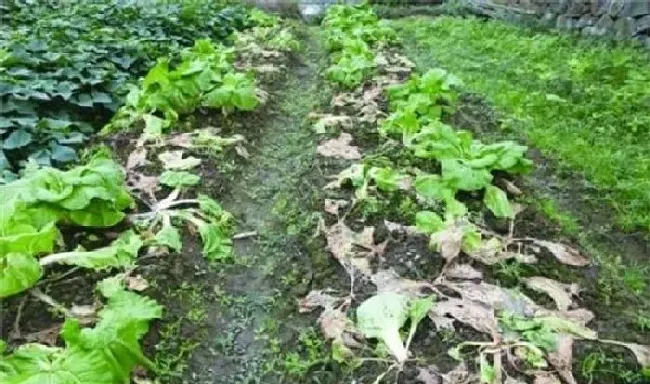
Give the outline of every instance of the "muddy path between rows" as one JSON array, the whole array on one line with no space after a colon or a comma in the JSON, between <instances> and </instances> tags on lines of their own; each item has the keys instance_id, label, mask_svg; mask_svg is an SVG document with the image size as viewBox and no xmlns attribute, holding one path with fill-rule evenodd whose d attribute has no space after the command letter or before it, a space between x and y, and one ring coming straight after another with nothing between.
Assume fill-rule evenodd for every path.
<instances>
[{"instance_id":1,"label":"muddy path between rows","mask_svg":"<svg viewBox=\"0 0 650 384\"><path fill-rule=\"evenodd\" d=\"M314 166L316 139L306 116L331 97L319 73L325 55L317 28L304 28L299 31L302 49L287 65L286 72L274 81L269 90L268 104L260 111L237 119L237 132L246 136L248 157L230 162L227 158L203 167L204 183L199 189L217 199L235 218L237 235L234 241L234 254L230 262L208 265L190 236L184 239L186 245L182 256L168 266L169 272L157 277L157 296L168 308L167 317L158 327L162 338L149 342L166 383L250 383L287 382L282 377L286 369L282 359L286 352L294 350L301 331L307 324L288 320L295 312L295 299L308 293L310 281L308 253L301 239L303 233L312 230L311 207L322 175ZM211 124L209 117L203 124Z\"/></svg>"}]
</instances>

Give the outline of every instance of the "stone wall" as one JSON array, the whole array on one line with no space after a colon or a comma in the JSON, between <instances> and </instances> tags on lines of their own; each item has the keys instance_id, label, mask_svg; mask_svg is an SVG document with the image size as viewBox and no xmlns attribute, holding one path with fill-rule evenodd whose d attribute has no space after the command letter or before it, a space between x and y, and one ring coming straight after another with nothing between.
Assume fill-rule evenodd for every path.
<instances>
[{"instance_id":1,"label":"stone wall","mask_svg":"<svg viewBox=\"0 0 650 384\"><path fill-rule=\"evenodd\" d=\"M650 48L650 0L463 0L463 3L475 12L489 16L517 21L534 22L547 26L565 30L578 31L584 35L599 36L607 36L619 39L638 39Z\"/></svg>"}]
</instances>

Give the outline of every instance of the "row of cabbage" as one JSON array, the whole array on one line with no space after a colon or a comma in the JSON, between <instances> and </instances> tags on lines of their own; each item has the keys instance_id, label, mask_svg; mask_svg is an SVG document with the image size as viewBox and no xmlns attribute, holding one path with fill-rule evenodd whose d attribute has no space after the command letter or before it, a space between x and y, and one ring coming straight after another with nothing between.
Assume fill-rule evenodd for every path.
<instances>
[{"instance_id":1,"label":"row of cabbage","mask_svg":"<svg viewBox=\"0 0 650 384\"><path fill-rule=\"evenodd\" d=\"M483 273L475 264L489 266L511 259L524 263L534 263L543 255L552 255L561 263L577 267L588 265L589 261L576 250L565 245L529 237L517 238L514 234L514 220L518 208L507 196L522 193L506 176L527 173L534 164L525 157L527 148L509 140L487 144L473 137L471 132L454 128L443 122L455 112L459 101L460 80L439 67L411 75L407 59L394 60L405 64L386 73L386 58L394 55L396 43L393 32L379 21L369 6L333 5L323 21L324 34L335 64L327 70L328 78L346 92L333 97L332 107L354 106L349 115L329 116L316 127L332 124L362 134L368 123L381 137L377 153L364 156L349 144L354 140L350 134L322 143L318 150L321 155L361 160L341 172L329 188L354 187L352 201L327 199L324 210L339 220L328 227L322 222L321 228L326 237L328 249L350 276L351 287L348 295L337 295L331 290L314 290L301 301L301 311L324 309L318 320L325 337L332 342L333 359L356 368L366 362L388 364L388 368L375 379L378 384L392 371L401 372L412 359L411 345L419 324L429 317L439 331L455 331L454 324L459 323L487 336L489 340L464 341L449 350L449 355L462 363L448 374L419 366L420 378L425 382L453 382L461 375L469 382L491 383L523 382L509 376L506 367L547 382L559 382L558 375L568 382L575 382L571 372L571 347L574 339L599 340L596 332L586 327L594 314L557 294L569 285L541 276L521 279L527 287L550 296L557 304L557 309L550 310L539 305L519 291L484 282ZM359 233L347 226L359 205L387 197L394 198L413 196L417 198L417 211L411 224L383 223L389 233L400 232L404 236L429 236L429 246L443 258L443 266L438 275L415 280L400 276L383 256L391 237L379 244L375 244L375 228L367 226ZM377 288L375 293L356 305L357 279L372 283ZM509 221L508 234L500 234L489 228L485 220L486 215ZM608 340L599 341L627 346L634 353L642 366L649 364L643 357L650 347ZM370 107L381 110L386 101L385 119L379 121L366 119ZM380 341L367 357L368 346L360 341L359 336ZM468 370L466 362L474 355L477 369ZM337 151L329 151L333 142Z\"/></svg>"},{"instance_id":2,"label":"row of cabbage","mask_svg":"<svg viewBox=\"0 0 650 384\"><path fill-rule=\"evenodd\" d=\"M223 260L232 252L232 216L209 196L200 194L193 198L181 198L201 177L186 171L200 160L193 158L174 158L172 151L158 156L167 169L156 181L171 191L165 198L144 202L126 181L131 175L130 165L125 169L103 152L91 156L86 163L65 171L32 163L25 169L21 178L0 186L0 286L0 299L28 293L50 304L57 303L38 290L43 277L59 265L94 271L122 271L97 283L97 291L106 299L103 308L96 313L93 328L63 307L57 306L67 316L60 335L65 343L64 347L32 343L18 346L10 352L6 342L0 342L0 380L6 383L128 383L134 368L139 365L153 371L154 365L143 353L139 342L149 329L149 322L162 316L163 308L153 300L129 291L126 283L137 266L137 258L144 250L159 254L166 249L180 251L183 245L180 229L188 227L202 239L204 256L210 260ZM236 70L235 57L248 46L234 48L205 39L196 41L193 47L182 50L176 59L162 58L130 92L124 105L105 128L104 132L142 132L135 150L146 155L147 143L153 139L156 149L165 144L166 135L173 133L180 118L200 108L212 109L227 114L237 111L252 111L260 104L262 92L258 89L254 73ZM71 251L62 234L101 230L107 235L124 226L128 228L103 247L87 249L80 245ZM251 33L269 38L280 35L285 42L289 34L274 17L252 9L249 18L258 24ZM227 145L229 140L202 131L173 136L188 135L183 144L185 148ZM232 40L249 40L245 32L233 35Z\"/></svg>"}]
</instances>

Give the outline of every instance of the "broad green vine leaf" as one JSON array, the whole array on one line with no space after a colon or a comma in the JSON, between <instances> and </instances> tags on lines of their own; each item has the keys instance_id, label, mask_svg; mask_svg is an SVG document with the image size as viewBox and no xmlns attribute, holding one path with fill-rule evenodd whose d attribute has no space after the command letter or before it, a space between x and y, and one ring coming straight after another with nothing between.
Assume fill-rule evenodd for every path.
<instances>
[{"instance_id":1,"label":"broad green vine leaf","mask_svg":"<svg viewBox=\"0 0 650 384\"><path fill-rule=\"evenodd\" d=\"M409 297L392 292L383 292L364 301L357 309L357 328L368 338L375 338L384 342L391 353L399 362L405 361L408 357L408 353L403 344L399 331L404 325L409 316Z\"/></svg>"},{"instance_id":2,"label":"broad green vine leaf","mask_svg":"<svg viewBox=\"0 0 650 384\"><path fill-rule=\"evenodd\" d=\"M180 251L183 246L180 233L177 228L172 225L163 225L161 229L155 236L155 242L160 245L166 246L176 251Z\"/></svg>"},{"instance_id":3,"label":"broad green vine leaf","mask_svg":"<svg viewBox=\"0 0 650 384\"><path fill-rule=\"evenodd\" d=\"M200 181L200 176L184 171L172 171L168 170L163 172L160 176L159 181L162 184L172 188L191 186L198 184Z\"/></svg>"},{"instance_id":4,"label":"broad green vine leaf","mask_svg":"<svg viewBox=\"0 0 650 384\"><path fill-rule=\"evenodd\" d=\"M74 149L65 145L61 145L56 143L52 143L50 147L51 151L52 159L61 162L68 162L73 161L77 159L77 155Z\"/></svg>"},{"instance_id":5,"label":"broad green vine leaf","mask_svg":"<svg viewBox=\"0 0 650 384\"><path fill-rule=\"evenodd\" d=\"M86 227L110 227L119 223L124 219L125 215L123 212L115 211L111 209L111 204L104 201L94 199L84 210L82 210L69 212L68 217L75 224Z\"/></svg>"},{"instance_id":6,"label":"broad green vine leaf","mask_svg":"<svg viewBox=\"0 0 650 384\"><path fill-rule=\"evenodd\" d=\"M0 298L4 298L23 291L36 284L42 275L42 269L38 261L32 256L19 253L10 253L5 255L0 255Z\"/></svg>"},{"instance_id":7,"label":"broad green vine leaf","mask_svg":"<svg viewBox=\"0 0 650 384\"><path fill-rule=\"evenodd\" d=\"M22 224L18 224L14 223L10 226L3 226L0 219L0 227L3 233L0 237L0 255L5 255L13 252L25 254L31 256L52 251L59 236L59 233L53 222L47 224L42 228L38 229L28 223Z\"/></svg>"},{"instance_id":8,"label":"broad green vine leaf","mask_svg":"<svg viewBox=\"0 0 650 384\"><path fill-rule=\"evenodd\" d=\"M112 366L100 355L75 353L58 348L45 346L40 344L26 344L21 346L9 356L0 356L0 378L4 384L40 384L44 383L53 384L87 383L100 384L115 384L114 378L111 372Z\"/></svg>"},{"instance_id":9,"label":"broad green vine leaf","mask_svg":"<svg viewBox=\"0 0 650 384\"><path fill-rule=\"evenodd\" d=\"M514 211L509 201L505 192L499 188L491 185L486 188L484 198L484 202L486 205L493 213L496 217L505 218L514 218Z\"/></svg>"},{"instance_id":10,"label":"broad green vine leaf","mask_svg":"<svg viewBox=\"0 0 650 384\"><path fill-rule=\"evenodd\" d=\"M454 198L449 199L445 200L445 219L449 219L454 220L458 219L467 215L468 210L465 204L459 201Z\"/></svg>"},{"instance_id":11,"label":"broad green vine leaf","mask_svg":"<svg viewBox=\"0 0 650 384\"><path fill-rule=\"evenodd\" d=\"M55 254L44 257L40 261L41 265L47 265L55 263L80 266L81 267L97 270L113 267L125 267L133 264L143 243L139 236L134 231L130 230L120 235L111 245L91 251L75 251Z\"/></svg>"},{"instance_id":12,"label":"broad green vine leaf","mask_svg":"<svg viewBox=\"0 0 650 384\"><path fill-rule=\"evenodd\" d=\"M204 194L199 194L197 198L199 205L200 210L204 213L214 218L219 218L226 213L226 212L218 202L208 196Z\"/></svg>"},{"instance_id":13,"label":"broad green vine leaf","mask_svg":"<svg viewBox=\"0 0 650 384\"><path fill-rule=\"evenodd\" d=\"M203 244L203 254L208 260L215 261L227 259L231 256L233 243L231 238L222 227L221 225L212 223L207 223L198 227Z\"/></svg>"},{"instance_id":14,"label":"broad green vine leaf","mask_svg":"<svg viewBox=\"0 0 650 384\"><path fill-rule=\"evenodd\" d=\"M489 171L485 169L477 169L469 167L461 161L456 159L446 159L441 161L442 173L442 178L452 189L467 191L473 191L485 188L491 184L493 178Z\"/></svg>"},{"instance_id":15,"label":"broad green vine leaf","mask_svg":"<svg viewBox=\"0 0 650 384\"><path fill-rule=\"evenodd\" d=\"M417 212L415 220L416 220L416 226L417 230L426 234L431 234L442 230L445 226L444 222L440 216L434 212L428 211L421 211Z\"/></svg>"},{"instance_id":16,"label":"broad green vine leaf","mask_svg":"<svg viewBox=\"0 0 650 384\"><path fill-rule=\"evenodd\" d=\"M163 119L158 117L151 114L144 114L142 117L145 124L143 132L146 135L150 137L158 137L162 136L164 130L169 124L169 122Z\"/></svg>"},{"instance_id":17,"label":"broad green vine leaf","mask_svg":"<svg viewBox=\"0 0 650 384\"><path fill-rule=\"evenodd\" d=\"M125 290L120 278L108 278L98 284L98 290L108 299L108 303L98 314L99 320L94 328L81 328L79 322L74 319L67 319L62 328L61 334L66 344L66 352L80 359L102 361L109 366L106 371L111 373L113 383L128 383L131 372L136 365L141 364L150 369L154 364L143 355L139 342L140 338L147 332L149 321L161 318L163 308L151 299Z\"/></svg>"},{"instance_id":18,"label":"broad green vine leaf","mask_svg":"<svg viewBox=\"0 0 650 384\"><path fill-rule=\"evenodd\" d=\"M494 368L488 361L485 353L481 353L479 356L480 364L480 379L482 384L497 384L495 382L496 376L496 372Z\"/></svg>"},{"instance_id":19,"label":"broad green vine leaf","mask_svg":"<svg viewBox=\"0 0 650 384\"><path fill-rule=\"evenodd\" d=\"M405 181L406 176L401 174L395 170L391 168L385 167L373 167L367 173L368 177L375 181L378 189L384 191L394 191L400 189Z\"/></svg>"},{"instance_id":20,"label":"broad green vine leaf","mask_svg":"<svg viewBox=\"0 0 650 384\"><path fill-rule=\"evenodd\" d=\"M9 150L20 148L26 146L32 142L32 134L25 130L21 129L19 130L13 131L10 135L5 138L3 142L3 148Z\"/></svg>"},{"instance_id":21,"label":"broad green vine leaf","mask_svg":"<svg viewBox=\"0 0 650 384\"><path fill-rule=\"evenodd\" d=\"M454 199L455 191L448 186L441 178L439 175L434 175L425 174L417 176L415 183L416 193L426 199L436 201L445 201Z\"/></svg>"},{"instance_id":22,"label":"broad green vine leaf","mask_svg":"<svg viewBox=\"0 0 650 384\"><path fill-rule=\"evenodd\" d=\"M412 336L415 332L419 324L428 314L434 304L435 298L434 296L427 297L415 299L411 301L408 315L410 320L410 333Z\"/></svg>"}]
</instances>

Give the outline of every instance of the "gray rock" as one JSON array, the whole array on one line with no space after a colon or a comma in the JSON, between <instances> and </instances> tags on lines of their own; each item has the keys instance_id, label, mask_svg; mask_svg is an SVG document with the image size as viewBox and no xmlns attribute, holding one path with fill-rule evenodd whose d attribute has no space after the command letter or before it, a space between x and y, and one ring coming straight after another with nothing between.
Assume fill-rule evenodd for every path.
<instances>
[{"instance_id":1,"label":"gray rock","mask_svg":"<svg viewBox=\"0 0 650 384\"><path fill-rule=\"evenodd\" d=\"M592 0L591 3L591 8L590 13L595 16L599 16L605 13L605 9L604 8L607 3L607 0Z\"/></svg>"},{"instance_id":2,"label":"gray rock","mask_svg":"<svg viewBox=\"0 0 650 384\"><path fill-rule=\"evenodd\" d=\"M650 37L646 37L644 41L642 43L646 48L650 49Z\"/></svg>"},{"instance_id":3,"label":"gray rock","mask_svg":"<svg viewBox=\"0 0 650 384\"><path fill-rule=\"evenodd\" d=\"M597 20L593 17L589 15L584 15L577 21L576 26L577 29L582 29L586 27L590 27L594 25L596 21Z\"/></svg>"},{"instance_id":4,"label":"gray rock","mask_svg":"<svg viewBox=\"0 0 650 384\"><path fill-rule=\"evenodd\" d=\"M648 15L636 20L636 24L635 31L638 35L639 34L643 32L650 31L650 15Z\"/></svg>"},{"instance_id":5,"label":"gray rock","mask_svg":"<svg viewBox=\"0 0 650 384\"><path fill-rule=\"evenodd\" d=\"M620 15L626 17L630 17L641 16L650 14L650 0L626 0L623 9L621 10Z\"/></svg>"},{"instance_id":6,"label":"gray rock","mask_svg":"<svg viewBox=\"0 0 650 384\"><path fill-rule=\"evenodd\" d=\"M609 15L605 14L606 15L602 15L596 24L595 27L599 30L597 35L601 36L609 32L611 32L614 26L614 22L613 20Z\"/></svg>"},{"instance_id":7,"label":"gray rock","mask_svg":"<svg viewBox=\"0 0 650 384\"><path fill-rule=\"evenodd\" d=\"M567 10L566 14L570 16L574 16L578 17L586 13L587 13L588 8L587 3L585 0L571 0Z\"/></svg>"},{"instance_id":8,"label":"gray rock","mask_svg":"<svg viewBox=\"0 0 650 384\"><path fill-rule=\"evenodd\" d=\"M555 13L550 12L546 12L540 19L540 24L543 26L547 27L551 27L555 26L556 20L557 17Z\"/></svg>"},{"instance_id":9,"label":"gray rock","mask_svg":"<svg viewBox=\"0 0 650 384\"><path fill-rule=\"evenodd\" d=\"M622 10L625 5L625 0L606 0L607 2L606 8L604 13L605 13L613 17L617 16ZM630 1L638 1L636 0L627 0ZM640 1L644 1L646 0L642 0Z\"/></svg>"},{"instance_id":10,"label":"gray rock","mask_svg":"<svg viewBox=\"0 0 650 384\"><path fill-rule=\"evenodd\" d=\"M594 27L586 27L581 30L581 34L584 36L591 36L596 35L596 28Z\"/></svg>"},{"instance_id":11,"label":"gray rock","mask_svg":"<svg viewBox=\"0 0 650 384\"><path fill-rule=\"evenodd\" d=\"M566 15L560 15L557 19L556 24L556 28L564 30L571 30L575 28L577 21L577 19L570 17L572 16Z\"/></svg>"},{"instance_id":12,"label":"gray rock","mask_svg":"<svg viewBox=\"0 0 650 384\"><path fill-rule=\"evenodd\" d=\"M615 21L614 28L613 26L615 37L618 39L624 39L631 38L635 34L636 24L634 19L630 17L620 17Z\"/></svg>"},{"instance_id":13,"label":"gray rock","mask_svg":"<svg viewBox=\"0 0 650 384\"><path fill-rule=\"evenodd\" d=\"M326 9L326 5L314 4L298 4L300 17L306 22L309 23L314 23L318 21L324 14Z\"/></svg>"},{"instance_id":14,"label":"gray rock","mask_svg":"<svg viewBox=\"0 0 650 384\"><path fill-rule=\"evenodd\" d=\"M569 4L569 0L558 0L556 1L551 1L549 5L549 7L551 11L559 14L560 13L564 13L567 9Z\"/></svg>"},{"instance_id":15,"label":"gray rock","mask_svg":"<svg viewBox=\"0 0 650 384\"><path fill-rule=\"evenodd\" d=\"M301 18L307 22L314 22L318 20L323 17L325 12L329 6L339 3L339 0L298 0L298 8ZM356 4L361 3L362 0L345 0L344 2L348 4Z\"/></svg>"}]
</instances>

